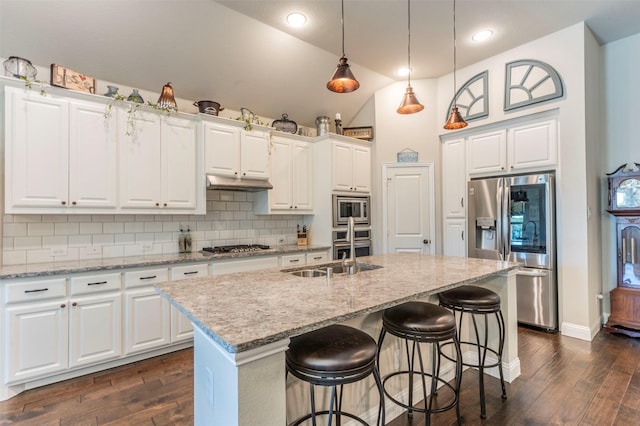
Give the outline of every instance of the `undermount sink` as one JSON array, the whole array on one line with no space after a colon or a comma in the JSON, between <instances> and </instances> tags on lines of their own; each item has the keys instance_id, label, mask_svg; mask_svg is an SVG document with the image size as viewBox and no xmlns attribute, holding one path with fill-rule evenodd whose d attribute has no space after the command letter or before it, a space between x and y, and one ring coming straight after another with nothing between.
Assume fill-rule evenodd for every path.
<instances>
[{"instance_id":1,"label":"undermount sink","mask_svg":"<svg viewBox=\"0 0 640 426\"><path fill-rule=\"evenodd\" d=\"M327 275L327 270L331 269L333 274L343 274L348 273L349 267L347 266L342 266L341 262L339 263L325 264L286 269L285 269L280 272L286 272L296 276L305 277L319 277ZM382 266L363 263L357 263L359 272L363 272L382 268Z\"/></svg>"},{"instance_id":2,"label":"undermount sink","mask_svg":"<svg viewBox=\"0 0 640 426\"><path fill-rule=\"evenodd\" d=\"M291 272L291 274L302 277L316 277L325 276L326 272L321 270L309 269L302 269L304 270L299 270Z\"/></svg>"}]
</instances>

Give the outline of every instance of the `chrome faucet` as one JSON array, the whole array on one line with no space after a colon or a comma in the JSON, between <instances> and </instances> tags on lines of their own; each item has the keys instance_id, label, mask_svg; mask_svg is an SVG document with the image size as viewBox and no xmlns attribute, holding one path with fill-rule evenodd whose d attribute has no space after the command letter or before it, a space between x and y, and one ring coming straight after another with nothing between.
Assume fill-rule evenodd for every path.
<instances>
[{"instance_id":1,"label":"chrome faucet","mask_svg":"<svg viewBox=\"0 0 640 426\"><path fill-rule=\"evenodd\" d=\"M355 220L351 215L348 219L348 226L347 230L346 241L350 243L350 256L348 260L346 260L344 254L342 261L343 266L348 266L348 273L351 275L358 273L358 268L356 259L355 244Z\"/></svg>"}]
</instances>

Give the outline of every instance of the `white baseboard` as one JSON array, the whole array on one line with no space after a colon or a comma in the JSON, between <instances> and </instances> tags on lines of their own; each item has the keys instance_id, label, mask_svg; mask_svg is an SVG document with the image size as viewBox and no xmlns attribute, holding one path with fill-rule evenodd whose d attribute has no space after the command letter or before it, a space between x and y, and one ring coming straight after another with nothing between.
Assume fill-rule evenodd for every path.
<instances>
[{"instance_id":1,"label":"white baseboard","mask_svg":"<svg viewBox=\"0 0 640 426\"><path fill-rule=\"evenodd\" d=\"M599 324L591 328L581 325L564 322L560 326L560 331L563 336L573 337L581 340L590 341L592 340L599 330L600 326Z\"/></svg>"}]
</instances>

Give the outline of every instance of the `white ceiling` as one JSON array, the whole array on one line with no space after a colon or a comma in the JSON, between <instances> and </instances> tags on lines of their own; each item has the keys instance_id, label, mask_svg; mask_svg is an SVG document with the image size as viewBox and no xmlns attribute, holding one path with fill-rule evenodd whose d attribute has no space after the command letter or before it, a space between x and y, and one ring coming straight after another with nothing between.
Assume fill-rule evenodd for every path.
<instances>
[{"instance_id":1,"label":"white ceiling","mask_svg":"<svg viewBox=\"0 0 640 426\"><path fill-rule=\"evenodd\" d=\"M324 88L341 54L340 0L0 0L0 57L22 56L39 65L59 64L97 78L159 93L162 85L171 80L177 97L195 100L212 99L231 109L249 108L260 116L278 118L283 112L298 123L312 126L316 116L341 112L347 124L375 91L401 78L394 76L395 69L407 61L407 4L405 0L345 0L345 51L361 88L351 94L335 94ZM458 62L460 68L584 20L602 44L640 32L640 0L458 0L456 17ZM450 73L453 68L452 0L412 0L412 79L433 78ZM308 15L308 25L302 28L288 28L284 18L292 10ZM489 27L496 33L491 41L479 45L470 41L472 32ZM38 75L43 81L50 77Z\"/></svg>"}]
</instances>

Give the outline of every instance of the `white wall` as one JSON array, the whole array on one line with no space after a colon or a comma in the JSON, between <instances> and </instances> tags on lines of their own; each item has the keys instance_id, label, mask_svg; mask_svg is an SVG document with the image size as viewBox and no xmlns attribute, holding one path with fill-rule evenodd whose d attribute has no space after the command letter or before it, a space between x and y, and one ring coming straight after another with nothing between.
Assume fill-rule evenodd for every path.
<instances>
[{"instance_id":1,"label":"white wall","mask_svg":"<svg viewBox=\"0 0 640 426\"><path fill-rule=\"evenodd\" d=\"M640 162L640 121L637 116L640 105L640 56L636 53L640 51L640 33L605 45L601 48L603 65L602 70L603 92L602 115L606 124L602 132L603 138L600 143L602 154L599 171L602 178L602 208L599 212L603 220L602 239L603 282L605 301L608 302L608 292L616 287L616 247L615 218L606 212L606 200L604 192L606 187L606 174L615 171L619 166L628 162ZM605 303L605 313L609 312L607 303Z\"/></svg>"},{"instance_id":2,"label":"white wall","mask_svg":"<svg viewBox=\"0 0 640 426\"><path fill-rule=\"evenodd\" d=\"M507 120L557 108L559 116L559 166L557 170L557 210L560 316L561 332L565 334L589 340L598 332L600 322L599 307L595 297L600 285L600 264L596 254L599 249L599 218L597 214L588 219L588 211L599 212L599 177L591 168L597 153L586 152L595 147L599 124L591 109L588 115L585 107L588 91L590 104L597 103L597 72L587 74L584 67L597 68L597 45L585 24L581 23L457 71L458 86L482 71L489 70L489 117L470 123L468 128L458 131L461 135ZM437 204L441 206L441 169L439 136L454 134L442 129L448 114L447 110L453 94L453 74L435 80L415 81L413 85L420 100L426 107L424 112L407 116L399 116L394 111L400 101L405 84L398 83L376 92L376 143L377 153L374 165L374 194L380 191L380 168L383 161L395 161L395 152L407 147L420 151L420 161L433 161L436 167ZM555 68L562 78L565 90L562 98L531 107L508 112L503 110L506 63L522 59L533 59L545 62ZM437 208L438 240L442 240L440 212ZM590 137L587 141L587 117L590 117ZM441 253L441 243L435 247ZM376 220L376 227L382 226Z\"/></svg>"}]
</instances>

